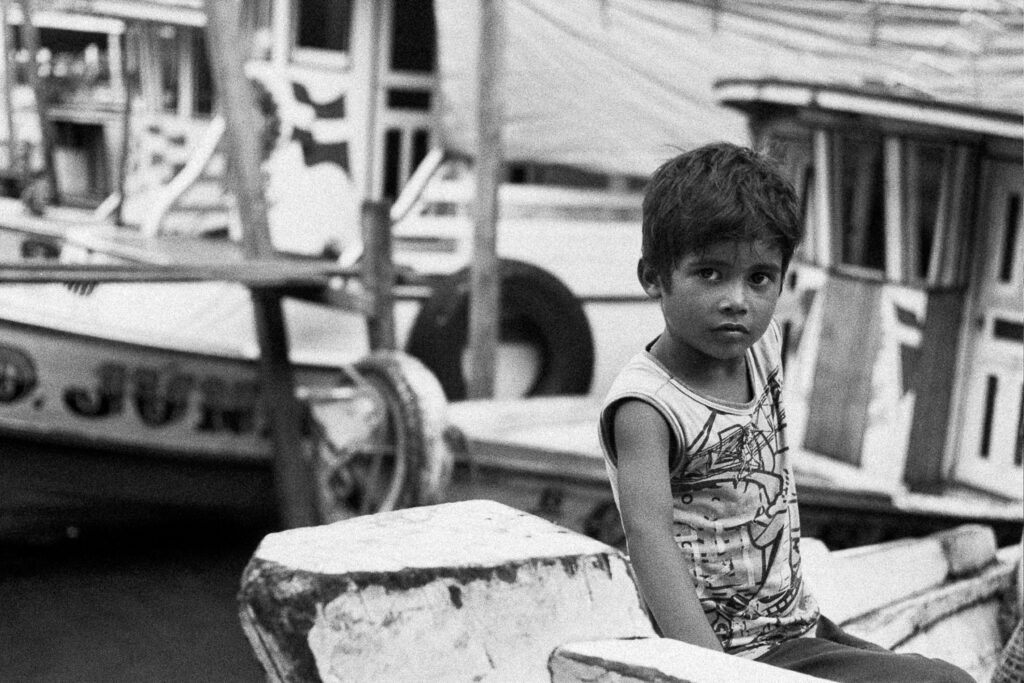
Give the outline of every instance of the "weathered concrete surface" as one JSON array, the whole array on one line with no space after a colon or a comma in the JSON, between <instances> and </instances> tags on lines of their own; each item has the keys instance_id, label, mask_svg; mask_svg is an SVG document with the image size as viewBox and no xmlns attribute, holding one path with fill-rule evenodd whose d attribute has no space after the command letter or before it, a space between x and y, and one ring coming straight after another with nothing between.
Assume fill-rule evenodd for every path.
<instances>
[{"instance_id":1,"label":"weathered concrete surface","mask_svg":"<svg viewBox=\"0 0 1024 683\"><path fill-rule=\"evenodd\" d=\"M807 683L824 679L791 672L734 656L709 650L670 639L654 638L637 639L598 641L567 644L557 649L552 656L550 664L552 683L735 683L739 681L755 681L759 683Z\"/></svg>"},{"instance_id":2,"label":"weathered concrete surface","mask_svg":"<svg viewBox=\"0 0 1024 683\"><path fill-rule=\"evenodd\" d=\"M824 613L853 634L899 652L910 652L941 658L964 669L978 680L987 680L1000 654L1005 637L999 630L1006 597L1014 593L1013 582L1020 552L997 553L993 529L978 525L965 525L926 537L889 542L831 553L815 539L803 539L801 545L805 576Z\"/></svg>"},{"instance_id":3,"label":"weathered concrete surface","mask_svg":"<svg viewBox=\"0 0 1024 683\"><path fill-rule=\"evenodd\" d=\"M512 508L490 501L467 501L361 517L329 525L271 534L264 539L244 572L239 600L242 625L272 681L548 681L547 663L553 649L566 642L653 635L624 556L615 549Z\"/></svg>"},{"instance_id":4,"label":"weathered concrete surface","mask_svg":"<svg viewBox=\"0 0 1024 683\"><path fill-rule=\"evenodd\" d=\"M801 549L804 561L804 575L824 614L834 621L841 624L874 610L891 605L916 593L938 587L950 580L977 573L996 559L995 537L992 528L978 525L964 525L953 529L922 538L907 539L848 549L831 553L816 539L801 539Z\"/></svg>"}]
</instances>

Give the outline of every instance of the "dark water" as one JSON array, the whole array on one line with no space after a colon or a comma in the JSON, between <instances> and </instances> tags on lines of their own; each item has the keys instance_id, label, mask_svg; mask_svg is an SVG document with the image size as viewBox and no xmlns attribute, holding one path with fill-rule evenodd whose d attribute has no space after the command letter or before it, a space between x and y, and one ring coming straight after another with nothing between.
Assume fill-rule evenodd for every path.
<instances>
[{"instance_id":1,"label":"dark water","mask_svg":"<svg viewBox=\"0 0 1024 683\"><path fill-rule=\"evenodd\" d=\"M263 535L272 529L249 526L188 523L175 525L82 531L78 538L45 543L0 542L0 682L62 682L171 681L261 682L265 679L238 623L235 598L242 571Z\"/></svg>"}]
</instances>

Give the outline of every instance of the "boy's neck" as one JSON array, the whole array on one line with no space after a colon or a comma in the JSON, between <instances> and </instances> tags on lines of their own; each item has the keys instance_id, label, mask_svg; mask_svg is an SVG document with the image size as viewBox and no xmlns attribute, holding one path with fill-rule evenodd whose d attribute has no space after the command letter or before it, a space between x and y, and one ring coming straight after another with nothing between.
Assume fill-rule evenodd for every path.
<instances>
[{"instance_id":1,"label":"boy's neck","mask_svg":"<svg viewBox=\"0 0 1024 683\"><path fill-rule=\"evenodd\" d=\"M749 376L746 352L737 358L725 359L714 358L698 352L686 352L663 342L665 336L661 336L651 348L650 352L674 377L690 388L710 398L736 403L745 403L753 399L753 389Z\"/></svg>"}]
</instances>

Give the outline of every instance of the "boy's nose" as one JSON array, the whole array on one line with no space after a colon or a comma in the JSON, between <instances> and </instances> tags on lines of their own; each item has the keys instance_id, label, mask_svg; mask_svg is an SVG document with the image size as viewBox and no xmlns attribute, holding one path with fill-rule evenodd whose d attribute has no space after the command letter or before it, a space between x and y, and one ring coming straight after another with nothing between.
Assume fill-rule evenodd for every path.
<instances>
[{"instance_id":1,"label":"boy's nose","mask_svg":"<svg viewBox=\"0 0 1024 683\"><path fill-rule=\"evenodd\" d=\"M730 284L723 293L722 299L720 303L720 307L723 312L735 313L746 313L748 308L746 288L742 282Z\"/></svg>"}]
</instances>

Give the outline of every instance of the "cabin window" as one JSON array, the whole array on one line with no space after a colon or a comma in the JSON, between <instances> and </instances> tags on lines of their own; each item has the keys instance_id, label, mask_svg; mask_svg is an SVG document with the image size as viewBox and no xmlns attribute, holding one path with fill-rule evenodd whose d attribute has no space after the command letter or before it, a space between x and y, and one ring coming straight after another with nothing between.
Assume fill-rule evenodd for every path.
<instances>
[{"instance_id":1,"label":"cabin window","mask_svg":"<svg viewBox=\"0 0 1024 683\"><path fill-rule=\"evenodd\" d=\"M435 54L435 23L432 3L428 0L394 0L394 9L392 25L390 64L392 70L425 73L433 73Z\"/></svg>"},{"instance_id":2,"label":"cabin window","mask_svg":"<svg viewBox=\"0 0 1024 683\"><path fill-rule=\"evenodd\" d=\"M73 30L39 27L38 32L40 50L35 63L37 75L52 79L58 89L62 86L71 90L98 85L109 85L110 75L107 51L108 34ZM20 27L13 34L12 48L15 54L16 80L20 85L29 83L28 70L32 62L25 47L24 29Z\"/></svg>"},{"instance_id":3,"label":"cabin window","mask_svg":"<svg viewBox=\"0 0 1024 683\"><path fill-rule=\"evenodd\" d=\"M212 114L214 107L214 87L211 67L208 54L205 35L204 31L196 31L195 36L195 44L194 51L195 59L193 96L195 113L207 115Z\"/></svg>"},{"instance_id":4,"label":"cabin window","mask_svg":"<svg viewBox=\"0 0 1024 683\"><path fill-rule=\"evenodd\" d=\"M940 207L944 201L943 182L951 153L947 146L936 144L908 142L905 171L906 205L906 251L905 274L908 280L926 281L937 246L935 237L943 232L939 223L942 217Z\"/></svg>"},{"instance_id":5,"label":"cabin window","mask_svg":"<svg viewBox=\"0 0 1024 683\"><path fill-rule=\"evenodd\" d=\"M835 162L836 212L839 230L840 263L884 272L886 262L885 235L886 214L885 203L883 145L881 137L865 137L849 135L836 135L835 140Z\"/></svg>"},{"instance_id":6,"label":"cabin window","mask_svg":"<svg viewBox=\"0 0 1024 683\"><path fill-rule=\"evenodd\" d=\"M178 86L180 78L179 68L180 62L176 27L168 26L161 26L157 33L157 53L159 61L160 85L160 106L162 110L174 113L178 113L179 99Z\"/></svg>"},{"instance_id":7,"label":"cabin window","mask_svg":"<svg viewBox=\"0 0 1024 683\"><path fill-rule=\"evenodd\" d=\"M350 40L352 9L351 0L302 0L297 3L296 32L296 47L344 53L348 53L350 48Z\"/></svg>"},{"instance_id":8,"label":"cabin window","mask_svg":"<svg viewBox=\"0 0 1024 683\"><path fill-rule=\"evenodd\" d=\"M803 135L787 132L771 132L766 135L763 146L765 152L778 163L780 169L793 186L798 198L804 230L804 237L798 248L797 256L803 260L813 263L817 238L814 232L814 194L815 190L813 160L813 140L809 132Z\"/></svg>"},{"instance_id":9,"label":"cabin window","mask_svg":"<svg viewBox=\"0 0 1024 683\"><path fill-rule=\"evenodd\" d=\"M1015 270L1014 265L1018 235L1020 231L1021 203L1021 193L1010 193L1006 209L1006 221L1003 227L1002 254L999 279L1002 283L1012 283Z\"/></svg>"}]
</instances>

